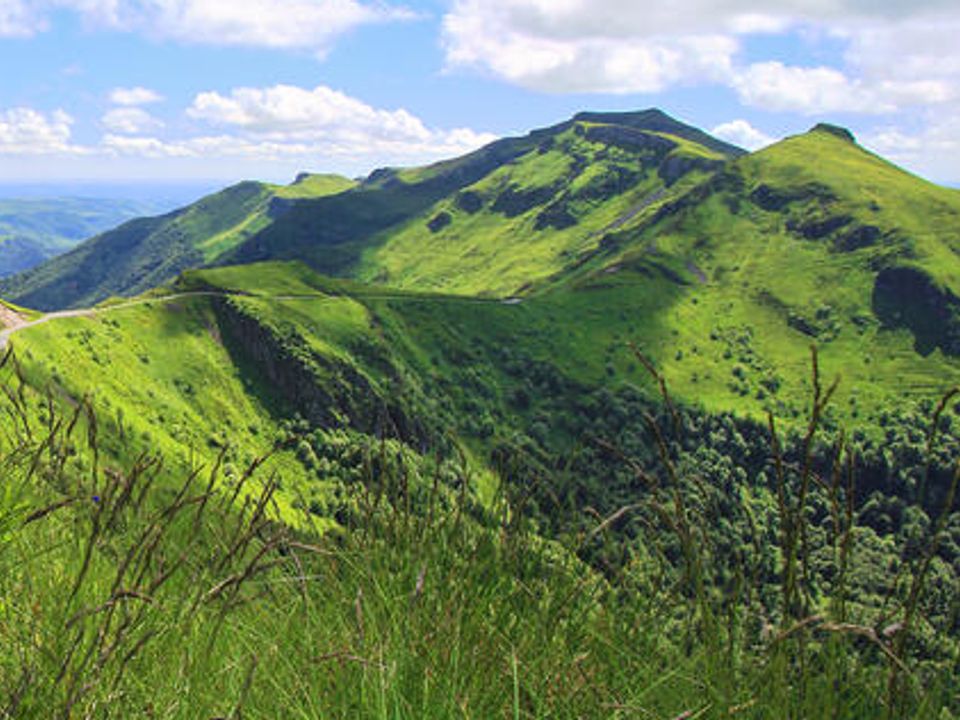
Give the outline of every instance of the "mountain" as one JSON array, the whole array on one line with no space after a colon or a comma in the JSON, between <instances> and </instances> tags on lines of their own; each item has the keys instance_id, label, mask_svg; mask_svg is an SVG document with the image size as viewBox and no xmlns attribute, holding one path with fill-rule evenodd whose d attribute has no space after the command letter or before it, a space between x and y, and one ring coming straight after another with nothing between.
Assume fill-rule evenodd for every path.
<instances>
[{"instance_id":1,"label":"mountain","mask_svg":"<svg viewBox=\"0 0 960 720\"><path fill-rule=\"evenodd\" d=\"M559 270L585 250L595 248L601 235L649 207L680 194L743 152L655 110L636 113L586 114L522 137L503 139L461 158L413 170L380 169L354 187L341 180L295 184L286 190L245 182L168 216L131 223L93 239L73 253L0 285L0 294L43 310L88 304L114 294L130 295L171 279L188 267L273 260L302 260L321 272L389 282L397 286L508 295ZM518 232L526 236L522 245L515 242Z\"/></svg>"},{"instance_id":2,"label":"mountain","mask_svg":"<svg viewBox=\"0 0 960 720\"><path fill-rule=\"evenodd\" d=\"M817 343L825 360L848 380L850 412L856 412L856 403L882 405L900 394L925 393L955 377L960 343L960 192L923 181L859 147L847 132L826 125L728 163L724 169L677 201L671 202L609 234L601 251L563 281L575 290L609 288L611 303L616 289L645 282L637 273L672 278L655 321L638 337L662 356L673 390L710 408L770 404L774 389L793 381L800 393L806 345Z\"/></svg>"},{"instance_id":3,"label":"mountain","mask_svg":"<svg viewBox=\"0 0 960 720\"><path fill-rule=\"evenodd\" d=\"M0 277L5 277L31 268L70 249L84 240L128 220L160 209L165 204L148 200L66 197L44 198L0 199Z\"/></svg>"}]
</instances>

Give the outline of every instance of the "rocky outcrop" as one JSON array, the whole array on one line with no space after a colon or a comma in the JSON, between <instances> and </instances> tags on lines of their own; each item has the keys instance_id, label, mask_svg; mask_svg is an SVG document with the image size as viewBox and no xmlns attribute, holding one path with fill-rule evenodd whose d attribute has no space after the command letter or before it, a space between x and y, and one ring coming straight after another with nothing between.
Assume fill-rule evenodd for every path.
<instances>
[{"instance_id":1,"label":"rocky outcrop","mask_svg":"<svg viewBox=\"0 0 960 720\"><path fill-rule=\"evenodd\" d=\"M257 379L251 385L270 387L265 402L273 405L278 400L316 426L327 427L340 427L346 424L364 433L391 436L419 445L429 441L435 435L422 420L409 414L396 394L381 391L353 364L318 353L310 348L306 340L295 331L286 332L267 326L230 299L215 298L214 304L219 330L225 345L239 368L245 369ZM388 373L393 368L381 368Z\"/></svg>"},{"instance_id":2,"label":"rocky outcrop","mask_svg":"<svg viewBox=\"0 0 960 720\"><path fill-rule=\"evenodd\" d=\"M482 209L484 202L483 198L478 192L466 190L457 194L455 201L457 208L469 214L474 214Z\"/></svg>"},{"instance_id":3,"label":"rocky outcrop","mask_svg":"<svg viewBox=\"0 0 960 720\"><path fill-rule=\"evenodd\" d=\"M836 200L835 194L826 186L815 183L811 183L800 187L780 188L765 184L758 185L750 194L750 200L761 209L771 212L777 212L782 210L792 203L803 201L815 200L826 203Z\"/></svg>"},{"instance_id":4,"label":"rocky outcrop","mask_svg":"<svg viewBox=\"0 0 960 720\"><path fill-rule=\"evenodd\" d=\"M452 223L452 217L449 212L441 211L430 220L427 224L427 226L431 233L435 233L439 232Z\"/></svg>"},{"instance_id":5,"label":"rocky outcrop","mask_svg":"<svg viewBox=\"0 0 960 720\"><path fill-rule=\"evenodd\" d=\"M585 132L585 138L590 141L614 146L628 151L647 153L657 158L658 162L677 147L676 143L664 137L640 130L623 126L601 125L586 127Z\"/></svg>"},{"instance_id":6,"label":"rocky outcrop","mask_svg":"<svg viewBox=\"0 0 960 720\"><path fill-rule=\"evenodd\" d=\"M683 177L692 171L699 170L706 172L712 172L720 170L725 163L724 161L686 155L673 155L666 158L658 168L658 175L668 187L674 184Z\"/></svg>"},{"instance_id":7,"label":"rocky outcrop","mask_svg":"<svg viewBox=\"0 0 960 720\"><path fill-rule=\"evenodd\" d=\"M560 230L576 225L579 221L570 211L567 204L564 200L558 200L550 205L536 217L535 226L535 230L543 230L550 227Z\"/></svg>"},{"instance_id":8,"label":"rocky outcrop","mask_svg":"<svg viewBox=\"0 0 960 720\"><path fill-rule=\"evenodd\" d=\"M808 240L815 240L823 238L841 229L853 222L853 218L845 215L832 216L800 220L790 219L786 225L788 230Z\"/></svg>"},{"instance_id":9,"label":"rocky outcrop","mask_svg":"<svg viewBox=\"0 0 960 720\"><path fill-rule=\"evenodd\" d=\"M495 212L499 212L510 218L521 215L551 200L558 190L556 186L535 187L525 190L512 185L498 195L491 208Z\"/></svg>"},{"instance_id":10,"label":"rocky outcrop","mask_svg":"<svg viewBox=\"0 0 960 720\"><path fill-rule=\"evenodd\" d=\"M880 240L882 233L878 227L871 225L859 225L845 233L835 241L834 245L837 250L844 252L850 252L864 248L874 246Z\"/></svg>"}]
</instances>

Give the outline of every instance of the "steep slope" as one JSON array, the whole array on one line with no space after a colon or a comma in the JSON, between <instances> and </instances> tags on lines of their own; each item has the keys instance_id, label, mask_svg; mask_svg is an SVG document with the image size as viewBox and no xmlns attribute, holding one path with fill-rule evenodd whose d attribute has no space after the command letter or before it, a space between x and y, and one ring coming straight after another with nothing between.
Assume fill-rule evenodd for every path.
<instances>
[{"instance_id":1,"label":"steep slope","mask_svg":"<svg viewBox=\"0 0 960 720\"><path fill-rule=\"evenodd\" d=\"M164 218L139 221L95 239L70 256L0 284L0 293L25 305L49 308L89 303L113 294L132 294L169 280L185 268L276 260L301 260L325 274L349 276L405 287L465 293L508 294L557 272L599 245L602 233L700 182L741 151L654 110L635 113L587 114L519 138L506 138L463 157L422 168L377 170L352 190L342 181L295 185L299 194L247 182Z\"/></svg>"},{"instance_id":2,"label":"steep slope","mask_svg":"<svg viewBox=\"0 0 960 720\"><path fill-rule=\"evenodd\" d=\"M0 295L21 300L21 304L45 310L94 304L111 295L134 295L166 282L184 269L211 262L285 212L299 199L341 192L352 186L352 181L336 176L303 175L292 185L283 187L251 182L240 183L179 210L157 217L139 218L91 239L74 250L20 275L0 282Z\"/></svg>"},{"instance_id":3,"label":"steep slope","mask_svg":"<svg viewBox=\"0 0 960 720\"><path fill-rule=\"evenodd\" d=\"M94 198L50 198L0 199L0 278L26 270L68 250L86 239L136 217L163 210L162 204L147 201Z\"/></svg>"}]
</instances>

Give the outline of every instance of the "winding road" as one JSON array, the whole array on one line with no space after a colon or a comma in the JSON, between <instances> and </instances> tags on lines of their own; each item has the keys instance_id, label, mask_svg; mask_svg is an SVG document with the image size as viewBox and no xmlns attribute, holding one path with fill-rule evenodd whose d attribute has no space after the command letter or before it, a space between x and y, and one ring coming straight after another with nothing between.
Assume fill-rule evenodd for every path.
<instances>
[{"instance_id":1,"label":"winding road","mask_svg":"<svg viewBox=\"0 0 960 720\"><path fill-rule=\"evenodd\" d=\"M26 320L20 315L11 311L4 315L3 319L9 324L0 331L0 351L5 349L11 336L16 332L54 320L63 318L80 317L90 317L120 309L151 303L163 303L185 298L203 296L223 296L232 294L212 291L193 291L149 298L140 298L107 306L50 312L34 320Z\"/></svg>"}]
</instances>

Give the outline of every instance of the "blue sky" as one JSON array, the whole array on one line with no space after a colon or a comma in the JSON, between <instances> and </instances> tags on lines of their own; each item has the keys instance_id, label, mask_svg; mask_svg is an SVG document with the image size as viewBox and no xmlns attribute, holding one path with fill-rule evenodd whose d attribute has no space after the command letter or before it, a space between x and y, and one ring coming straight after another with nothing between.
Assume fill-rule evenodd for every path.
<instances>
[{"instance_id":1,"label":"blue sky","mask_svg":"<svg viewBox=\"0 0 960 720\"><path fill-rule=\"evenodd\" d=\"M124 181L225 182L248 178L287 182L300 170L363 174L377 166L417 164L466 152L494 138L561 121L579 110L659 108L751 150L826 119L852 128L864 145L932 180L960 184L960 4L953 0L795 0L674 0L670 3L615 0L259 0L0 0L0 182Z\"/></svg>"}]
</instances>

